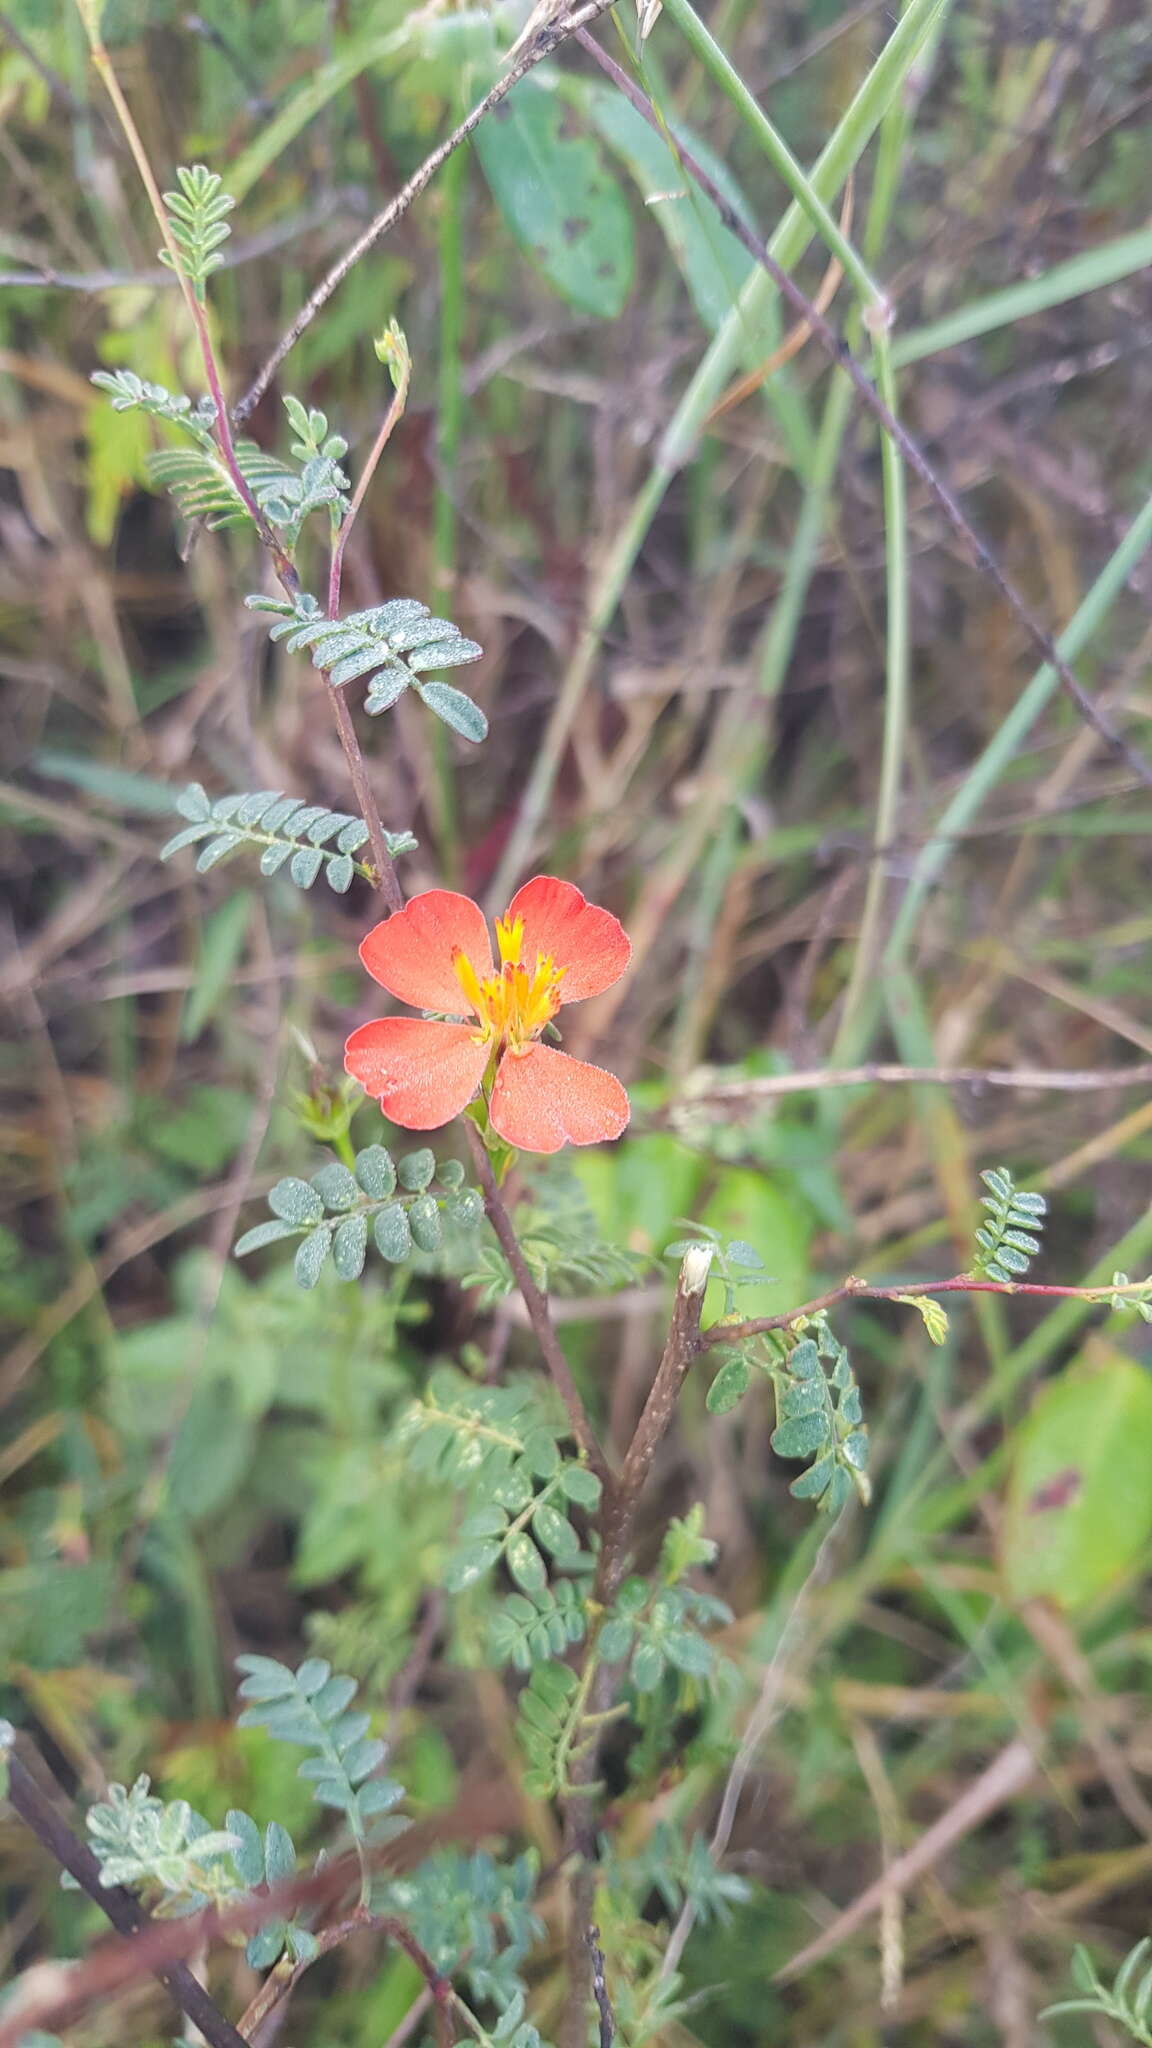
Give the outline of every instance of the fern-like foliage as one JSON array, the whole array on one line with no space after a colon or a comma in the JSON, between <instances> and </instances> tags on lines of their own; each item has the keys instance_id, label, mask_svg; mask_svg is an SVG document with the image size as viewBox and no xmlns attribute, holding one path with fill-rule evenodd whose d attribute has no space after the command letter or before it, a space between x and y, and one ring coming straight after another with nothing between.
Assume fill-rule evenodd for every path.
<instances>
[{"instance_id":1,"label":"fern-like foliage","mask_svg":"<svg viewBox=\"0 0 1152 2048\"><path fill-rule=\"evenodd\" d=\"M987 1220L976 1232L978 1252L974 1267L993 1280L1010 1284L1026 1273L1031 1260L1041 1249L1038 1233L1048 1208L1043 1194L1016 1189L1009 1170L1003 1167L982 1172L981 1178L990 1192L980 1200L989 1213Z\"/></svg>"},{"instance_id":2,"label":"fern-like foliage","mask_svg":"<svg viewBox=\"0 0 1152 2048\"><path fill-rule=\"evenodd\" d=\"M155 419L180 428L202 443L211 443L216 414L211 398L203 397L195 403L185 394L173 394L160 384L140 378L134 371L122 368L114 371L99 370L91 374L91 382L109 395L114 411L140 410Z\"/></svg>"},{"instance_id":3,"label":"fern-like foliage","mask_svg":"<svg viewBox=\"0 0 1152 2048\"><path fill-rule=\"evenodd\" d=\"M847 1350L822 1317L813 1319L814 1336L804 1336L790 1348L784 1360L770 1368L776 1395L777 1426L771 1437L772 1448L784 1459L812 1459L809 1468L790 1484L794 1497L813 1500L820 1510L835 1515L855 1492L866 1504L871 1495L867 1475L868 1437L862 1414L861 1397Z\"/></svg>"},{"instance_id":4,"label":"fern-like foliage","mask_svg":"<svg viewBox=\"0 0 1152 2048\"><path fill-rule=\"evenodd\" d=\"M244 1675L239 1694L248 1703L239 1718L239 1726L260 1725L274 1738L313 1751L298 1767L298 1775L310 1782L315 1800L343 1812L357 1840L388 1838L403 1825L391 1812L404 1793L398 1782L375 1775L388 1752L384 1742L370 1735L371 1715L348 1711L357 1692L355 1679L333 1674L326 1659L307 1658L295 1672L267 1656L245 1655L235 1661Z\"/></svg>"},{"instance_id":5,"label":"fern-like foliage","mask_svg":"<svg viewBox=\"0 0 1152 2048\"><path fill-rule=\"evenodd\" d=\"M187 436L191 445L154 450L145 460L149 482L170 491L186 520L203 520L212 530L246 523L251 516L222 457L216 435L216 410L207 396L196 402L126 370L94 372L92 382L108 393L115 411L138 410ZM295 438L291 445L295 468L246 438L233 444L238 467L264 517L279 530L280 540L290 554L295 548L303 523L315 511L327 511L330 528L335 531L348 507L349 480L339 462L348 447L341 435L329 434L327 418L288 395L283 402Z\"/></svg>"},{"instance_id":6,"label":"fern-like foliage","mask_svg":"<svg viewBox=\"0 0 1152 2048\"><path fill-rule=\"evenodd\" d=\"M236 1256L244 1256L281 1240L299 1238L294 1265L297 1283L308 1290L316 1286L330 1258L339 1279L356 1281L363 1270L370 1234L380 1256L390 1264L403 1264L417 1251L434 1255L443 1245L443 1213L461 1229L475 1229L484 1214L480 1192L464 1187L465 1173L460 1161L437 1162L432 1151L423 1147L394 1161L384 1146L372 1145L356 1155L353 1171L333 1160L307 1180L287 1175L267 1195L272 1218L246 1232L235 1245ZM441 1192L431 1192L434 1180Z\"/></svg>"},{"instance_id":7,"label":"fern-like foliage","mask_svg":"<svg viewBox=\"0 0 1152 2048\"><path fill-rule=\"evenodd\" d=\"M636 1283L651 1265L649 1257L605 1240L575 1178L558 1174L540 1183L530 1204L522 1204L517 1212L517 1232L525 1262L541 1291L561 1295L591 1292L607 1293ZM478 1256L461 1284L478 1289L481 1307L492 1307L516 1289L515 1279L499 1245L487 1240L478 1246Z\"/></svg>"},{"instance_id":8,"label":"fern-like foliage","mask_svg":"<svg viewBox=\"0 0 1152 2048\"><path fill-rule=\"evenodd\" d=\"M788 1344L774 1335L732 1348L718 1371L706 1398L709 1411L723 1414L735 1407L757 1377L766 1374L773 1381L778 1422L771 1438L772 1448L783 1458L813 1460L810 1466L789 1488L797 1498L812 1499L823 1512L838 1513L854 1490L865 1503L871 1498L867 1474L868 1438L862 1415L861 1397L847 1350L833 1332L822 1314L795 1324L796 1339Z\"/></svg>"},{"instance_id":9,"label":"fern-like foliage","mask_svg":"<svg viewBox=\"0 0 1152 2048\"><path fill-rule=\"evenodd\" d=\"M672 1821L658 1821L641 1849L623 1859L613 1844L605 1844L605 1883L636 1911L642 1911L653 1892L659 1897L670 1919L677 1917L687 1902L691 1905L697 1925L728 1921L734 1907L752 1896L752 1887L744 1877L720 1870L702 1833L689 1835Z\"/></svg>"},{"instance_id":10,"label":"fern-like foliage","mask_svg":"<svg viewBox=\"0 0 1152 2048\"><path fill-rule=\"evenodd\" d=\"M176 174L178 189L163 194L171 234L179 254L179 265L198 299L203 302L207 277L224 263L220 248L232 232L226 220L236 200L224 190L221 177L202 164L178 167ZM168 249L160 250L160 260L170 268L177 268Z\"/></svg>"},{"instance_id":11,"label":"fern-like foliage","mask_svg":"<svg viewBox=\"0 0 1152 2048\"><path fill-rule=\"evenodd\" d=\"M186 447L167 448L149 453L145 465L150 483L169 491L186 521L203 521L211 531L247 523L251 516L221 455L214 442ZM240 440L234 450L239 470L261 509L282 501L295 484L294 473L275 457L249 440Z\"/></svg>"},{"instance_id":12,"label":"fern-like foliage","mask_svg":"<svg viewBox=\"0 0 1152 2048\"><path fill-rule=\"evenodd\" d=\"M338 527L348 507L349 478L340 465L348 447L343 436L330 432L326 414L316 409L307 409L290 394L283 399L289 424L296 438L291 442L291 453L302 466L298 476L278 494L265 498L261 506L267 516L293 539L310 512L327 506L333 531Z\"/></svg>"},{"instance_id":13,"label":"fern-like foliage","mask_svg":"<svg viewBox=\"0 0 1152 2048\"><path fill-rule=\"evenodd\" d=\"M473 2002L494 2005L501 2014L500 2022L483 2037L508 2048L539 2048L539 2034L523 2022L524 1990L518 1973L521 1962L543 1935L543 1926L530 1907L538 1879L537 1859L529 1852L503 1864L483 1850L468 1854L451 1848L438 1851L402 1877L376 1878L370 1900L372 1911L401 1917L421 1947L444 1977L463 1977Z\"/></svg>"},{"instance_id":14,"label":"fern-like foliage","mask_svg":"<svg viewBox=\"0 0 1152 2048\"><path fill-rule=\"evenodd\" d=\"M372 882L374 869L353 857L369 840L368 827L361 818L288 796L277 790L230 794L212 801L199 783L185 787L176 801L176 810L191 822L164 845L159 856L163 861L192 844L202 846L195 867L202 873L243 848L261 849L260 873L271 877L285 868L294 885L307 890L322 872L329 886L338 893L346 893L355 875ZM393 857L415 850L417 842L410 833L384 834L388 850Z\"/></svg>"},{"instance_id":15,"label":"fern-like foliage","mask_svg":"<svg viewBox=\"0 0 1152 2048\"><path fill-rule=\"evenodd\" d=\"M1097 1975L1087 1949L1078 1945L1074 1951L1071 1966L1072 1976L1082 1996L1054 2003L1040 2014L1041 2020L1067 2014L1093 2014L1107 2018L1122 2026L1133 2039L1147 2048L1152 2048L1152 1939L1146 1937L1136 1944L1121 1964L1112 1985L1107 1987Z\"/></svg>"},{"instance_id":16,"label":"fern-like foliage","mask_svg":"<svg viewBox=\"0 0 1152 2048\"><path fill-rule=\"evenodd\" d=\"M628 1676L639 1693L655 1692L671 1669L690 1679L705 1682L712 1680L717 1662L714 1647L700 1631L701 1627L731 1620L731 1609L714 1597L683 1585L654 1588L640 1576L625 1580L601 1632L598 1649L605 1660L613 1663L628 1657Z\"/></svg>"},{"instance_id":17,"label":"fern-like foliage","mask_svg":"<svg viewBox=\"0 0 1152 2048\"><path fill-rule=\"evenodd\" d=\"M560 1657L569 1646L583 1640L588 1628L586 1602L578 1583L562 1577L530 1596L519 1593L509 1595L491 1617L489 1625L489 1648L495 1664L527 1673L536 1664Z\"/></svg>"},{"instance_id":18,"label":"fern-like foliage","mask_svg":"<svg viewBox=\"0 0 1152 2048\"><path fill-rule=\"evenodd\" d=\"M232 1859L240 1838L230 1830L215 1830L183 1800L166 1802L151 1793L149 1776L140 1775L130 1789L120 1784L109 1785L108 1798L88 1808L86 1823L90 1844L100 1864L103 1884L160 1893L158 1909L169 1914L186 1912L236 1893L237 1881Z\"/></svg>"},{"instance_id":19,"label":"fern-like foliage","mask_svg":"<svg viewBox=\"0 0 1152 2048\"><path fill-rule=\"evenodd\" d=\"M1118 1270L1112 1276L1111 1289L1106 1297L1113 1313L1136 1313L1145 1323L1152 1323L1152 1279L1136 1283L1131 1283L1126 1273Z\"/></svg>"},{"instance_id":20,"label":"fern-like foliage","mask_svg":"<svg viewBox=\"0 0 1152 2048\"><path fill-rule=\"evenodd\" d=\"M87 1832L105 1885L120 1884L146 1898L157 1917L179 1917L212 1904L219 1905L262 1887L284 1881L296 1873L297 1853L289 1831L273 1821L262 1833L253 1818L239 1809L228 1810L225 1830L216 1830L184 1800L164 1801L150 1792L150 1778L141 1775L130 1789L117 1783L109 1786L107 1799L91 1806L86 1817ZM294 1961L309 1961L319 1952L315 1936L295 1920L276 1919L265 1924L247 1943L246 1957L253 1968L269 1968L287 1948Z\"/></svg>"},{"instance_id":21,"label":"fern-like foliage","mask_svg":"<svg viewBox=\"0 0 1152 2048\"><path fill-rule=\"evenodd\" d=\"M483 1387L447 1366L433 1372L426 1389L401 1420L398 1434L413 1467L466 1492L476 1504L459 1529L457 1545L445 1570L445 1585L459 1592L485 1578L501 1561L534 1610L531 1622L520 1604L504 1627L503 1640L524 1639L517 1661L523 1669L541 1639L557 1647L584 1634L584 1622L567 1595L562 1609L549 1596L549 1554L555 1571L574 1578L588 1573L593 1562L567 1512L570 1507L593 1512L600 1499L600 1482L584 1463L565 1455L560 1446L566 1425L554 1419L533 1382Z\"/></svg>"},{"instance_id":22,"label":"fern-like foliage","mask_svg":"<svg viewBox=\"0 0 1152 2048\"><path fill-rule=\"evenodd\" d=\"M401 598L331 621L313 596L303 592L293 601L256 594L245 599L248 608L274 615L277 622L270 630L272 639L285 641L289 651L306 650L334 688L369 677L365 708L371 716L389 709L411 688L435 715L471 742L485 739L488 728L484 714L466 693L430 678L430 672L472 663L484 650L449 621L432 617L427 607L415 599Z\"/></svg>"},{"instance_id":23,"label":"fern-like foliage","mask_svg":"<svg viewBox=\"0 0 1152 2048\"><path fill-rule=\"evenodd\" d=\"M571 1766L595 1739L595 1730L584 1722L586 1696L574 1672L566 1664L551 1662L537 1666L519 1697L516 1727L517 1738L526 1764L523 1789L531 1796L546 1799L565 1795L571 1788Z\"/></svg>"}]
</instances>

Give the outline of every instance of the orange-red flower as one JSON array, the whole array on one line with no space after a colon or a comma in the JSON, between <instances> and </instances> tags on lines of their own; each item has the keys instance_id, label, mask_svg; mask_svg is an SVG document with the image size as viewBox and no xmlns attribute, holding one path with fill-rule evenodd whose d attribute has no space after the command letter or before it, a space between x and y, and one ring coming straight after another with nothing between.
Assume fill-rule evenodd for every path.
<instances>
[{"instance_id":1,"label":"orange-red flower","mask_svg":"<svg viewBox=\"0 0 1152 2048\"><path fill-rule=\"evenodd\" d=\"M394 1122L412 1130L439 1127L460 1112L483 1089L492 1127L511 1147L553 1153L565 1143L590 1144L620 1136L631 1113L625 1090L615 1076L539 1042L562 1004L596 996L618 980L630 960L631 944L614 915L587 902L577 887L544 875L524 884L496 926L497 965L482 911L468 896L445 890L429 890L367 934L359 953L371 976L396 997L418 1008L470 1021L392 1018L367 1023L353 1032L346 1043L345 1066Z\"/></svg>"}]
</instances>

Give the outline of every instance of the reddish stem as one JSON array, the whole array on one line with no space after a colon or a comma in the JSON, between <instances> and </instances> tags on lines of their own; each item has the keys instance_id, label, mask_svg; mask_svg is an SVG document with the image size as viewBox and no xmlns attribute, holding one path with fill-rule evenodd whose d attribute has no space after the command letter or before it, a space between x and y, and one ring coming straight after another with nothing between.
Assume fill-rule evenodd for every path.
<instances>
[{"instance_id":1,"label":"reddish stem","mask_svg":"<svg viewBox=\"0 0 1152 2048\"><path fill-rule=\"evenodd\" d=\"M698 1338L698 1354L720 1345L737 1344L756 1335L792 1328L799 1319L817 1314L845 1300L880 1300L895 1301L952 1294L985 1292L1002 1295L1070 1298L1093 1302L1108 1302L1113 1295L1128 1296L1135 1302L1146 1291L1142 1282L1116 1288L1066 1286L1024 1282L1000 1282L961 1274L942 1281L911 1283L905 1286L874 1287L852 1276L839 1286L787 1313L734 1323L724 1322L714 1324Z\"/></svg>"}]
</instances>

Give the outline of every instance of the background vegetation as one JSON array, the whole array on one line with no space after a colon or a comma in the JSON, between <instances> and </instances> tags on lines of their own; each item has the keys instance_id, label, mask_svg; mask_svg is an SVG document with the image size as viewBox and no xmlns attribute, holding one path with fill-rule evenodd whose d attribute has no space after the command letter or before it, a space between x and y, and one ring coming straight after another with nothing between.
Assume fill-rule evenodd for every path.
<instances>
[{"instance_id":1,"label":"background vegetation","mask_svg":"<svg viewBox=\"0 0 1152 2048\"><path fill-rule=\"evenodd\" d=\"M372 342L395 315L413 355L412 389L346 554L347 605L417 593L484 648L467 679L491 732L477 750L408 701L361 731L384 821L419 843L401 864L407 891L443 881L501 906L525 872L564 873L633 935L634 969L571 1034L630 1084L631 1135L529 1179L528 1244L555 1286L563 1341L609 1447L626 1447L660 1351L683 1218L761 1253L740 1312L778 1314L854 1272L895 1285L966 1267L985 1167L1002 1160L1052 1207L1038 1279L1075 1282L1146 1271L1152 1243L1147 782L1078 712L995 587L820 349L585 52L569 46L461 149L310 324L246 431L285 452L281 388L324 410L361 467L391 394ZM535 1356L523 1317L483 1239L303 1291L276 1247L235 1264L230 1249L282 1177L311 1174L338 1112L343 1037L374 1010L354 950L376 910L363 881L304 893L245 854L198 880L188 854L157 864L187 782L356 809L314 670L241 604L266 574L247 536L187 531L145 469L156 431L91 385L101 369L199 392L201 371L132 166L72 14L20 1L0 17L0 614L12 763L3 789L6 1196L0 1236L3 1700L83 1806L141 1772L220 1828L230 1808L277 1820L310 1852L327 1836L291 1749L237 1715L235 1655L324 1659L356 1679L422 1842L537 1853L491 1911L526 1949L536 2024L555 2028L561 1967L555 1816L516 1762L516 1700L486 1650L493 1587L444 1591L460 1513L440 1467L398 1451L394 1425L446 1357L484 1381ZM727 1414L693 1375L645 1505L644 1563L723 1603L716 1688L675 1658L638 1672L639 1720L605 1755L615 1858L597 1907L621 2038L710 2043L1024 2043L1123 2038L1089 2015L1042 2020L1083 1940L1105 1980L1148 1929L1152 1476L1147 1327L1097 1307L978 1298L936 1344L913 1313L860 1302L839 1314L871 1428L874 1499L831 1524L790 1493L766 1379ZM894 21L876 5L713 3L700 14L739 74L727 81L681 0L670 0L644 48L642 86L861 357L1037 615L1067 636L1080 684L1115 729L1148 752L1149 319L1152 33L1139 4L961 0L919 18L884 96L876 83ZM102 32L161 181L203 159L241 203L213 302L219 350L238 397L328 266L490 83L511 28L467 9L274 0L248 9L110 0ZM430 2027L411 1957L357 1936L302 1978L286 2037L363 2048ZM0 1822L10 1967L87 1951L102 1923L10 1815ZM797 214L787 166L739 98L743 79L892 303L891 343L859 316L868 296ZM93 2046L170 2038L164 1994L140 1980L87 2010L68 2037ZM212 1963L220 2001L242 2011L258 1980L238 1949ZM626 6L594 33L622 63L636 26ZM352 1139L406 1149L364 1104Z\"/></svg>"}]
</instances>

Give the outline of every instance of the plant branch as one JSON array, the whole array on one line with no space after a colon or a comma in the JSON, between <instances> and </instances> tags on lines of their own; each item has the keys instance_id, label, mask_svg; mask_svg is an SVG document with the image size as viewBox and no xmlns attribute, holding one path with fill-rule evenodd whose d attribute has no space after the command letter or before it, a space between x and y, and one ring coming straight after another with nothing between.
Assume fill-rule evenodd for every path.
<instances>
[{"instance_id":1,"label":"plant branch","mask_svg":"<svg viewBox=\"0 0 1152 2048\"><path fill-rule=\"evenodd\" d=\"M712 177L678 137L671 138L681 167L712 203L720 219L805 321L832 361L842 369L865 406L934 499L967 550L974 566L991 582L1056 676L1083 718L1109 748L1121 756L1144 785L1152 787L1152 769L1104 717L1079 682L1054 639L1013 584L911 435L894 416L845 341L732 207ZM583 26L575 28L576 39L662 139L666 130L649 98ZM886 310L869 312L868 318L889 317Z\"/></svg>"},{"instance_id":2,"label":"plant branch","mask_svg":"<svg viewBox=\"0 0 1152 2048\"><path fill-rule=\"evenodd\" d=\"M98 1860L86 1843L76 1835L14 1750L15 1730L6 1723L0 1725L0 1750L7 1750L7 1800L59 1866L69 1873L121 1934L134 1935L154 1924L133 1894L118 1885L104 1885ZM223 2014L183 1960L154 1965L152 1971L178 2007L213 2048L246 2048L245 2038Z\"/></svg>"},{"instance_id":3,"label":"plant branch","mask_svg":"<svg viewBox=\"0 0 1152 2048\"><path fill-rule=\"evenodd\" d=\"M876 1287L851 1275L837 1287L791 1311L773 1316L713 1324L699 1336L695 1351L702 1354L718 1345L736 1345L752 1337L774 1331L791 1329L801 1318L812 1317L846 1300L883 1300L897 1303L952 1294L989 1293L999 1295L1074 1299L1088 1303L1108 1304L1120 1298L1137 1303L1152 1296L1152 1280L1093 1287L1039 1284L1025 1281L1003 1282L962 1274L944 1280Z\"/></svg>"},{"instance_id":4,"label":"plant branch","mask_svg":"<svg viewBox=\"0 0 1152 2048\"><path fill-rule=\"evenodd\" d=\"M361 474L351 501L334 541L330 566L327 615L330 620L336 620L339 610L343 557L346 544L384 449L405 410L411 374L410 358L406 346L397 359L397 372L394 393L377 436Z\"/></svg>"},{"instance_id":5,"label":"plant branch","mask_svg":"<svg viewBox=\"0 0 1152 2048\"><path fill-rule=\"evenodd\" d=\"M515 1279L550 1375L564 1404L575 1437L610 1499L615 1495L615 1485L607 1459L591 1425L555 1329L545 1293L535 1284L495 1178L492 1164L481 1137L470 1118L463 1119L484 1194L487 1214Z\"/></svg>"},{"instance_id":6,"label":"plant branch","mask_svg":"<svg viewBox=\"0 0 1152 2048\"><path fill-rule=\"evenodd\" d=\"M250 1935L270 1922L343 1900L360 1882L360 1861L354 1853L339 1853L316 1868L223 1905L213 1904L173 1921L152 1920L142 1915L139 1929L120 1941L104 1943L71 1971L62 1988L58 1978L29 1996L18 2015L13 2011L0 2016L0 2048L18 2048L29 2031L57 2032L80 2014L148 1974L158 1975L175 1963L196 1956L213 1940ZM372 1848L373 1868L390 1871L411 1869L436 1848L448 1844L476 1846L483 1841L514 1830L519 1812L504 1781L487 1772L465 1775L455 1805L417 1822L400 1836ZM402 1923L386 1920L379 1924L399 1940ZM99 1900L107 1911L108 1891ZM414 1940L404 1927L405 1942Z\"/></svg>"},{"instance_id":7,"label":"plant branch","mask_svg":"<svg viewBox=\"0 0 1152 2048\"><path fill-rule=\"evenodd\" d=\"M656 1451L668 1427L685 1378L699 1349L701 1314L712 1254L709 1247L692 1247L682 1261L666 1343L647 1401L627 1453L621 1478L606 1502L600 1517L601 1545L590 1605L594 1619L584 1648L582 1685L592 1684L589 1717L595 1732L574 1763L565 1808L564 1851L569 1870L566 1949L568 1982L559 2048L586 2048L589 2003L596 2000L602 2042L606 2023L606 2001L593 1926L597 1825L592 1789L596 1783L603 1716L612 1703L614 1673L597 1659L600 1625L619 1588L631 1548L636 1512Z\"/></svg>"},{"instance_id":8,"label":"plant branch","mask_svg":"<svg viewBox=\"0 0 1152 2048\"><path fill-rule=\"evenodd\" d=\"M430 1995L436 2002L438 2019L442 2023L450 2008L451 1986L403 1923L392 1916L375 1915L365 1907L360 1907L348 1916L316 1934L317 1955L296 1962L279 1964L269 1974L251 2001L240 2021L239 2032L246 2042L252 2042L268 2017L291 1993L300 1979L316 1960L341 1946L355 1934L366 1931L381 1933L401 1947L420 1971Z\"/></svg>"},{"instance_id":9,"label":"plant branch","mask_svg":"<svg viewBox=\"0 0 1152 2048\"><path fill-rule=\"evenodd\" d=\"M1102 1069L1070 1069L955 1067L925 1067L875 1062L847 1068L807 1069L689 1088L658 1117L661 1122L673 1121L699 1107L752 1105L792 1094L875 1084L911 1085L932 1084L1061 1092L1089 1092L1136 1086L1145 1089L1152 1083L1152 1060Z\"/></svg>"},{"instance_id":10,"label":"plant branch","mask_svg":"<svg viewBox=\"0 0 1152 2048\"><path fill-rule=\"evenodd\" d=\"M198 340L208 388L215 408L214 432L227 472L287 595L293 599L299 592L299 579L290 555L257 503L239 466L229 414L205 310L187 274L147 154L100 35L95 0L77 0L94 65L107 89L136 164ZM404 901L350 712L339 691L333 690L324 675L325 685L360 811L368 828L377 887L384 896L391 913L401 909ZM402 405L407 382L393 401L350 512L340 531L343 538L359 505L385 441ZM337 598L342 540L335 566ZM245 415L237 409L237 422Z\"/></svg>"},{"instance_id":11,"label":"plant branch","mask_svg":"<svg viewBox=\"0 0 1152 2048\"><path fill-rule=\"evenodd\" d=\"M576 10L549 23L453 131L429 156L391 201L372 220L313 291L233 412L236 425L246 419L268 388L279 367L329 298L364 254L401 219L448 158L497 104L501 103L524 75L552 53L563 41L605 13L615 0L588 0Z\"/></svg>"},{"instance_id":12,"label":"plant branch","mask_svg":"<svg viewBox=\"0 0 1152 2048\"><path fill-rule=\"evenodd\" d=\"M637 1506L650 1473L657 1449L671 1422L684 1381L701 1347L700 1323L712 1256L711 1247L693 1246L682 1259L667 1337L655 1378L626 1455L611 1513L605 1519L601 1564L597 1577L596 1598L606 1607L618 1589L628 1556Z\"/></svg>"}]
</instances>

